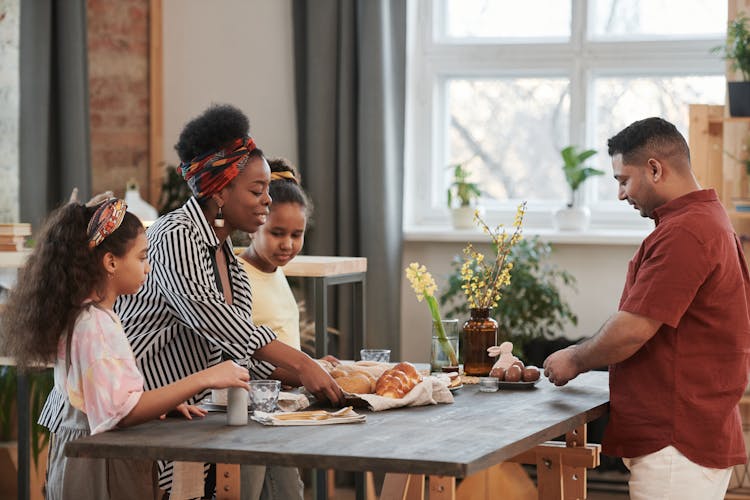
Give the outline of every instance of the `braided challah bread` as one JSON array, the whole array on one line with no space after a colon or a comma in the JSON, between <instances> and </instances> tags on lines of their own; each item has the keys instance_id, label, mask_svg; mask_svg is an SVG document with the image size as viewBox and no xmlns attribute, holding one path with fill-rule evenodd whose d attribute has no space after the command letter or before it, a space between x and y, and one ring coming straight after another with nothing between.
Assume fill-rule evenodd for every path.
<instances>
[{"instance_id":1,"label":"braided challah bread","mask_svg":"<svg viewBox=\"0 0 750 500\"><path fill-rule=\"evenodd\" d=\"M407 362L402 362L397 364L392 368L384 372L377 381L375 388L375 394L382 396L395 399L402 398L412 390L423 379L414 366Z\"/></svg>"}]
</instances>

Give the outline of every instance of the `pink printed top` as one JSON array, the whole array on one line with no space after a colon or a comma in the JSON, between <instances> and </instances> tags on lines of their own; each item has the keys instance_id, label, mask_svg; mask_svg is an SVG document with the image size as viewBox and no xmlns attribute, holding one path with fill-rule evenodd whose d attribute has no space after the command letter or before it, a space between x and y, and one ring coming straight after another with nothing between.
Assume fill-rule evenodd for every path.
<instances>
[{"instance_id":1,"label":"pink printed top","mask_svg":"<svg viewBox=\"0 0 750 500\"><path fill-rule=\"evenodd\" d=\"M61 394L65 394L73 407L86 414L92 435L114 428L120 420L129 414L138 402L143 392L143 377L137 368L132 350L118 318L113 311L98 308L90 304L80 314L76 320L73 331L70 360L71 364L66 377L66 336L61 337L58 344L57 358L54 369L55 386Z\"/></svg>"}]
</instances>

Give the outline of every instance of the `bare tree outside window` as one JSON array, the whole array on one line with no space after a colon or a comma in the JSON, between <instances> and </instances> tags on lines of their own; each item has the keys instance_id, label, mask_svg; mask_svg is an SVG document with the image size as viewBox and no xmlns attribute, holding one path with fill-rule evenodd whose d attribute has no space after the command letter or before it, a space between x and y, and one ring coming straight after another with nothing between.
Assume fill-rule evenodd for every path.
<instances>
[{"instance_id":1,"label":"bare tree outside window","mask_svg":"<svg viewBox=\"0 0 750 500\"><path fill-rule=\"evenodd\" d=\"M724 39L727 14L727 3L714 0L532 0L416 0L417 9L409 28L418 30L411 60L414 68L410 109L414 110L413 161L408 162L414 191L406 225L446 224L449 217L444 196L451 179L447 166L462 163L482 190L481 204L492 222L511 221L518 199L528 200L528 223L551 224L550 211L563 205L568 194L561 167L560 150L571 144L600 151L590 164L607 172L611 170L605 140L635 120L657 115L673 122L687 134L689 103L721 104L725 97L724 63L709 51ZM616 202L616 184L607 175L588 180L581 193L592 212L592 227L642 227L643 221Z\"/></svg>"}]
</instances>

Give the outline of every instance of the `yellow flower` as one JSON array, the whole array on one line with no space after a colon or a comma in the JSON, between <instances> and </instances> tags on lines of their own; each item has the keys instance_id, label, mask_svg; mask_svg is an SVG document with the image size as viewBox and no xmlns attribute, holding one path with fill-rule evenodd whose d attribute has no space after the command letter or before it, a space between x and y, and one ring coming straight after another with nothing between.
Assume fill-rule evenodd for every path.
<instances>
[{"instance_id":1,"label":"yellow flower","mask_svg":"<svg viewBox=\"0 0 750 500\"><path fill-rule=\"evenodd\" d=\"M512 234L508 235L501 224L492 229L486 224L476 210L474 214L474 221L484 233L489 235L496 252L494 260L488 263L484 255L476 250L469 242L464 249L464 260L460 272L463 282L462 288L465 292L470 308L476 308L497 307L502 295L499 290L510 284L511 277L512 263L508 261L508 256L513 246L517 244L522 238L522 224L526 209L526 202L522 202L518 207L514 220Z\"/></svg>"},{"instance_id":2,"label":"yellow flower","mask_svg":"<svg viewBox=\"0 0 750 500\"><path fill-rule=\"evenodd\" d=\"M406 275L412 287L416 293L418 301L422 301L425 296L434 296L437 286L431 274L427 271L425 266L421 266L417 263L411 263L407 269L406 267Z\"/></svg>"},{"instance_id":3,"label":"yellow flower","mask_svg":"<svg viewBox=\"0 0 750 500\"><path fill-rule=\"evenodd\" d=\"M427 270L425 266L413 261L405 270L405 274L417 296L418 301L426 300L429 309L438 334L439 341L443 350L450 360L451 365L458 366L458 360L455 352L446 337L440 316L437 301L434 296L437 289L437 286L433 277Z\"/></svg>"}]
</instances>

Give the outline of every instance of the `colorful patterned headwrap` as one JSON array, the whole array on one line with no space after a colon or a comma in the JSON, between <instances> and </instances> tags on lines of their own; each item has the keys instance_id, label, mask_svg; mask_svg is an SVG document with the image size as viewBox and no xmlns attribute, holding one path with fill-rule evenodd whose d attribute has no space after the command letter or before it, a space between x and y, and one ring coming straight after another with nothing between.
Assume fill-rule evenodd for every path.
<instances>
[{"instance_id":1,"label":"colorful patterned headwrap","mask_svg":"<svg viewBox=\"0 0 750 500\"><path fill-rule=\"evenodd\" d=\"M288 171L279 171L271 173L271 181L280 180L287 180L291 181L296 184L298 184L297 179L292 172Z\"/></svg>"},{"instance_id":2,"label":"colorful patterned headwrap","mask_svg":"<svg viewBox=\"0 0 750 500\"><path fill-rule=\"evenodd\" d=\"M94 248L100 244L105 238L113 233L121 224L127 209L127 205L123 200L115 198L109 198L101 203L92 216L87 227L87 233L89 240L89 248Z\"/></svg>"},{"instance_id":3,"label":"colorful patterned headwrap","mask_svg":"<svg viewBox=\"0 0 750 500\"><path fill-rule=\"evenodd\" d=\"M247 163L251 152L257 148L252 138L247 137L235 140L225 148L198 156L189 162L182 162L179 167L183 177L187 182L193 194L200 200L204 199L218 192L237 176Z\"/></svg>"}]
</instances>

